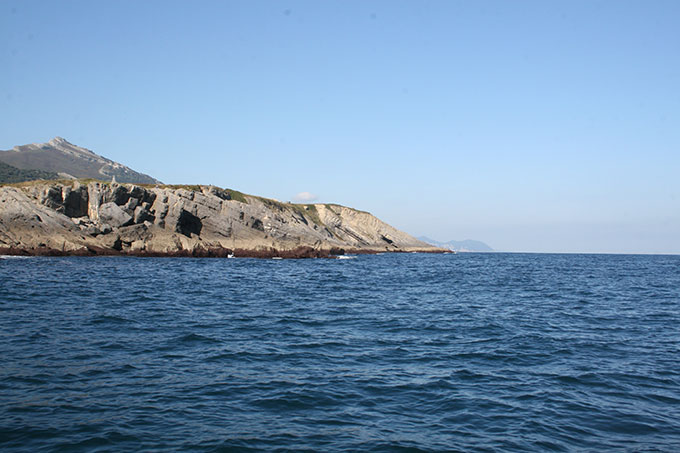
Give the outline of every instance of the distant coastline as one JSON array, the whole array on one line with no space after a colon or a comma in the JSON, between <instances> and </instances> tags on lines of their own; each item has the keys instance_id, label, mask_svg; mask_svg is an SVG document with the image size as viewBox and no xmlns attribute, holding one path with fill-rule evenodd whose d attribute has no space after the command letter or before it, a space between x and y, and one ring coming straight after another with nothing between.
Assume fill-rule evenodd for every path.
<instances>
[{"instance_id":1,"label":"distant coastline","mask_svg":"<svg viewBox=\"0 0 680 453\"><path fill-rule=\"evenodd\" d=\"M466 239L461 241L451 240L447 242L438 241L425 236L419 236L418 239L434 246L452 250L458 252L473 252L490 253L497 252L484 242L477 240Z\"/></svg>"}]
</instances>

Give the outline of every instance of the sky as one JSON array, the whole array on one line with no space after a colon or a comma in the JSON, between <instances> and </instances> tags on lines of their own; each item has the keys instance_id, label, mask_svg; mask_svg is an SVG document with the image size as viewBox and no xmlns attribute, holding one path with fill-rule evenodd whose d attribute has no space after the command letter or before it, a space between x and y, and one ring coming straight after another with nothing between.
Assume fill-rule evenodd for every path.
<instances>
[{"instance_id":1,"label":"sky","mask_svg":"<svg viewBox=\"0 0 680 453\"><path fill-rule=\"evenodd\" d=\"M370 1L60 1L0 1L0 150L59 137L169 183L211 184L285 201L332 202L366 210L409 234L442 240L478 239L499 251L680 254L680 1L525 1Z\"/></svg>"}]
</instances>

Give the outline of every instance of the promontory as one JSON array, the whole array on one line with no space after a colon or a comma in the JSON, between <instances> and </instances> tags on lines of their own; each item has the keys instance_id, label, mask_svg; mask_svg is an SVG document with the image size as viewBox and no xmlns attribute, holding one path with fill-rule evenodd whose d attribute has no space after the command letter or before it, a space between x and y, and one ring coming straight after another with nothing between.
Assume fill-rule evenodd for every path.
<instances>
[{"instance_id":1,"label":"promontory","mask_svg":"<svg viewBox=\"0 0 680 453\"><path fill-rule=\"evenodd\" d=\"M44 145L27 145L4 153L31 152L31 158L40 157L40 152L50 153L49 167L31 164L29 158L11 154L14 163L22 163L20 171L13 167L16 174L34 174L45 177L40 171L51 171L72 179L37 180L0 184L0 254L57 255L221 256L292 257L319 257L347 253L404 252L439 252L443 251L392 227L369 213L336 204L303 204L287 203L208 185L165 185L155 180L149 183L115 183L116 173L129 177L139 175L131 170L60 139L55 139ZM112 181L85 179L76 173L77 165L71 163L70 174L54 165L67 151L71 161L87 158L87 171L112 176Z\"/></svg>"}]
</instances>

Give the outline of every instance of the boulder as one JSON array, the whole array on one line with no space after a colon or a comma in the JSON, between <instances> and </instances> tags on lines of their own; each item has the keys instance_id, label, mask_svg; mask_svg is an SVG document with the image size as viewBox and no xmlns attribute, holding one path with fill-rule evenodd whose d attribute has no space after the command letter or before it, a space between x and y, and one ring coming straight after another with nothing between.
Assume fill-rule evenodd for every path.
<instances>
[{"instance_id":1,"label":"boulder","mask_svg":"<svg viewBox=\"0 0 680 453\"><path fill-rule=\"evenodd\" d=\"M147 222L145 221L154 222L155 218L148 210L141 206L138 206L134 212L134 223L137 224Z\"/></svg>"},{"instance_id":2,"label":"boulder","mask_svg":"<svg viewBox=\"0 0 680 453\"><path fill-rule=\"evenodd\" d=\"M106 223L112 227L122 227L133 223L133 217L127 213L119 206L114 202L103 203L99 208L99 218L102 223Z\"/></svg>"},{"instance_id":3,"label":"boulder","mask_svg":"<svg viewBox=\"0 0 680 453\"><path fill-rule=\"evenodd\" d=\"M126 212L133 213L138 206L139 206L140 202L139 198L134 197L130 197L127 202L123 208Z\"/></svg>"},{"instance_id":4,"label":"boulder","mask_svg":"<svg viewBox=\"0 0 680 453\"><path fill-rule=\"evenodd\" d=\"M85 234L95 237L101 234L102 234L102 232L98 227L94 226L88 226L83 230Z\"/></svg>"}]
</instances>

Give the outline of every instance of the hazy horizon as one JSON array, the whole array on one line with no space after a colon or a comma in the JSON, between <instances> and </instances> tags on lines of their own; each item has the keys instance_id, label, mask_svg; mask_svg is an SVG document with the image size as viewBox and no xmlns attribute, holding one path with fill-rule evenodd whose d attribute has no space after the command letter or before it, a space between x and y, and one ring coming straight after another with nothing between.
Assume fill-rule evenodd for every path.
<instances>
[{"instance_id":1,"label":"hazy horizon","mask_svg":"<svg viewBox=\"0 0 680 453\"><path fill-rule=\"evenodd\" d=\"M497 251L580 253L680 253L680 91L680 28L680 3L670 1L434 2L212 2L168 4L164 2L66 2L6 1L0 7L0 61L5 69L0 79L0 150L59 137L171 184L189 183L212 184L285 201L332 202L366 210L407 233L443 241L470 239L483 241Z\"/></svg>"}]
</instances>

